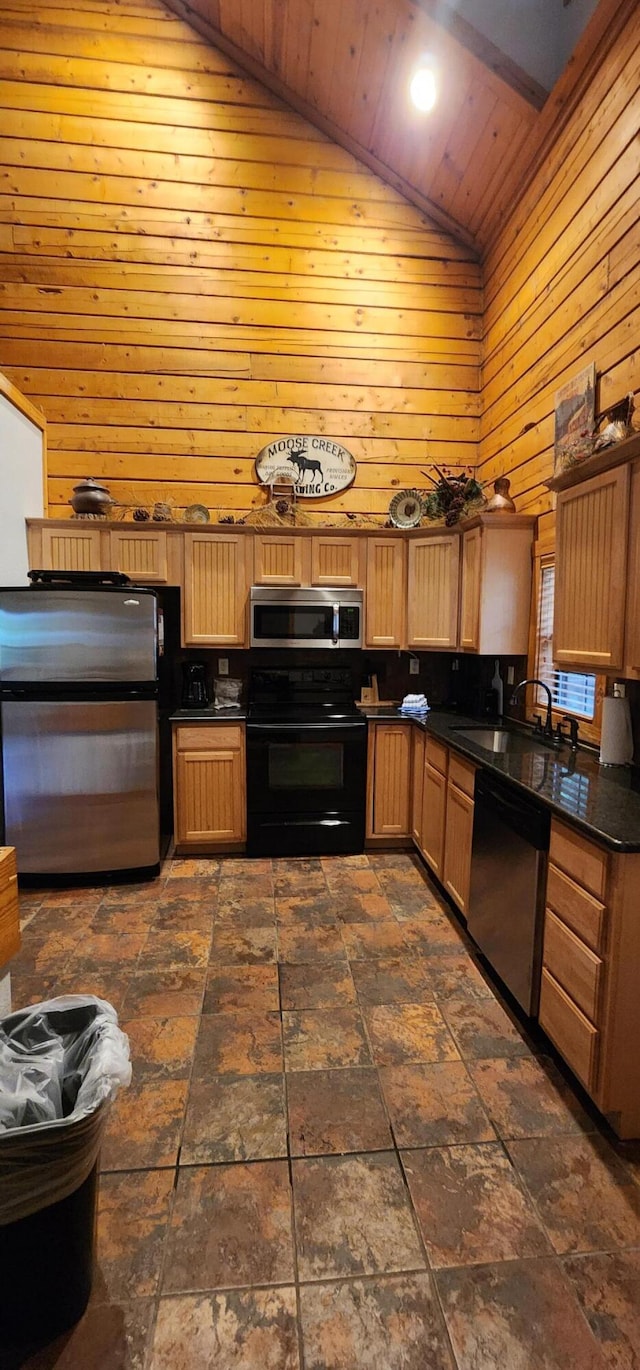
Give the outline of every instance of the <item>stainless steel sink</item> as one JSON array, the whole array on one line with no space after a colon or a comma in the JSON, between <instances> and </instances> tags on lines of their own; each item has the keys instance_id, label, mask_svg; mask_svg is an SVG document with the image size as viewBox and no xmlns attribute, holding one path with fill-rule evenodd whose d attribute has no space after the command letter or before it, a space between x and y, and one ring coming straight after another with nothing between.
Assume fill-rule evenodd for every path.
<instances>
[{"instance_id":1,"label":"stainless steel sink","mask_svg":"<svg viewBox=\"0 0 640 1370\"><path fill-rule=\"evenodd\" d=\"M451 731L492 753L500 753L536 751L545 744L540 739L499 726L493 728L482 725L465 725L458 727L453 727Z\"/></svg>"}]
</instances>

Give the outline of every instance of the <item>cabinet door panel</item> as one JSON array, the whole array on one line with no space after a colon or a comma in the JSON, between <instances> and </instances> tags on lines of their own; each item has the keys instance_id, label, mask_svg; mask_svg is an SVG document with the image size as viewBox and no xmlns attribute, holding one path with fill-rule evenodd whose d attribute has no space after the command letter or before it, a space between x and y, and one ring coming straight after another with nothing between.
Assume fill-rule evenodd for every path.
<instances>
[{"instance_id":1,"label":"cabinet door panel","mask_svg":"<svg viewBox=\"0 0 640 1370\"><path fill-rule=\"evenodd\" d=\"M219 843L243 841L245 833L243 804L244 782L242 753L234 749L213 751L181 752L176 755L176 839L179 844Z\"/></svg>"},{"instance_id":2,"label":"cabinet door panel","mask_svg":"<svg viewBox=\"0 0 640 1370\"><path fill-rule=\"evenodd\" d=\"M311 584L321 586L325 585L329 586L334 585L359 587L362 582L360 574L360 541L356 538L344 538L324 536L313 536L311 540Z\"/></svg>"},{"instance_id":3,"label":"cabinet door panel","mask_svg":"<svg viewBox=\"0 0 640 1370\"><path fill-rule=\"evenodd\" d=\"M371 647L402 647L404 640L405 558L405 544L402 539L369 537L367 541L367 574L365 612L365 645Z\"/></svg>"},{"instance_id":4,"label":"cabinet door panel","mask_svg":"<svg viewBox=\"0 0 640 1370\"><path fill-rule=\"evenodd\" d=\"M412 836L417 845L421 847L422 831L422 813L424 778L425 734L414 728L412 740Z\"/></svg>"},{"instance_id":5,"label":"cabinet door panel","mask_svg":"<svg viewBox=\"0 0 640 1370\"><path fill-rule=\"evenodd\" d=\"M433 871L438 877L442 878L444 859L444 844L447 790L446 776L431 766L427 760L424 769L422 820L422 830L420 846L424 856Z\"/></svg>"},{"instance_id":6,"label":"cabinet door panel","mask_svg":"<svg viewBox=\"0 0 640 1370\"><path fill-rule=\"evenodd\" d=\"M542 972L539 1017L540 1025L577 1076L589 1091L593 1092L596 1082L598 1047L600 1034L551 975L543 968Z\"/></svg>"},{"instance_id":7,"label":"cabinet door panel","mask_svg":"<svg viewBox=\"0 0 640 1370\"><path fill-rule=\"evenodd\" d=\"M591 667L607 670L621 668L623 661L624 616L630 472L627 464L558 494L553 656L559 664L574 665L579 671Z\"/></svg>"},{"instance_id":8,"label":"cabinet door panel","mask_svg":"<svg viewBox=\"0 0 640 1370\"><path fill-rule=\"evenodd\" d=\"M79 528L71 526L67 529L42 528L42 569L80 571L101 571L101 531L95 528Z\"/></svg>"},{"instance_id":9,"label":"cabinet door panel","mask_svg":"<svg viewBox=\"0 0 640 1370\"><path fill-rule=\"evenodd\" d=\"M109 536L109 542L111 569L122 572L134 580L158 583L166 583L168 579L167 562L167 533L163 531L153 532L137 532L126 530L111 530Z\"/></svg>"},{"instance_id":10,"label":"cabinet door panel","mask_svg":"<svg viewBox=\"0 0 640 1370\"><path fill-rule=\"evenodd\" d=\"M570 996L586 1016L597 1026L600 1021L600 995L602 979L603 963L548 907L545 914L543 963L556 980Z\"/></svg>"},{"instance_id":11,"label":"cabinet door panel","mask_svg":"<svg viewBox=\"0 0 640 1370\"><path fill-rule=\"evenodd\" d=\"M469 650L479 650L480 620L482 536L482 528L476 528L463 533L461 589L460 647Z\"/></svg>"},{"instance_id":12,"label":"cabinet door panel","mask_svg":"<svg viewBox=\"0 0 640 1370\"><path fill-rule=\"evenodd\" d=\"M378 724L374 730L372 768L373 766L370 836L410 836L411 827L411 726L393 724L388 726Z\"/></svg>"},{"instance_id":13,"label":"cabinet door panel","mask_svg":"<svg viewBox=\"0 0 640 1370\"><path fill-rule=\"evenodd\" d=\"M196 534L185 534L184 607L184 645L245 645L247 581L246 572L246 538L240 535Z\"/></svg>"},{"instance_id":14,"label":"cabinet door panel","mask_svg":"<svg viewBox=\"0 0 640 1370\"><path fill-rule=\"evenodd\" d=\"M423 649L451 649L456 647L458 638L458 593L460 537L455 534L410 541L408 551L408 589L407 634L408 646Z\"/></svg>"},{"instance_id":15,"label":"cabinet door panel","mask_svg":"<svg viewBox=\"0 0 640 1370\"><path fill-rule=\"evenodd\" d=\"M472 838L474 803L471 798L449 782L447 795L444 871L444 884L461 911L466 914L468 907L470 879Z\"/></svg>"},{"instance_id":16,"label":"cabinet door panel","mask_svg":"<svg viewBox=\"0 0 640 1370\"><path fill-rule=\"evenodd\" d=\"M280 534L272 536L256 534L254 541L254 550L255 564L254 575L255 583L261 585L288 586L301 586L305 580L304 569L308 551L308 539Z\"/></svg>"}]
</instances>

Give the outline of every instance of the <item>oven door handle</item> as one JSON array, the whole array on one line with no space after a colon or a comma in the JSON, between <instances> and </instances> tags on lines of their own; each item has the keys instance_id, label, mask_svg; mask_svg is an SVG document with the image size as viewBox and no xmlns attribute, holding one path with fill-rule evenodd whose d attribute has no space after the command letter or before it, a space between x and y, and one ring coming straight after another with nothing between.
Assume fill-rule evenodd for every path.
<instances>
[{"instance_id":1,"label":"oven door handle","mask_svg":"<svg viewBox=\"0 0 640 1370\"><path fill-rule=\"evenodd\" d=\"M334 646L338 646L340 635L340 603L333 603L333 610L332 641Z\"/></svg>"}]
</instances>

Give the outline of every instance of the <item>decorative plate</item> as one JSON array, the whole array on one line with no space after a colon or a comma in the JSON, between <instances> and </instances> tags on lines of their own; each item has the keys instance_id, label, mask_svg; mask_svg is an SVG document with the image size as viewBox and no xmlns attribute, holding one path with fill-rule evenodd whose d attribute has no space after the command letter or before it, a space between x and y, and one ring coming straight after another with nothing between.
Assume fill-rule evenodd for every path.
<instances>
[{"instance_id":1,"label":"decorative plate","mask_svg":"<svg viewBox=\"0 0 640 1370\"><path fill-rule=\"evenodd\" d=\"M394 526L400 528L412 528L418 525L424 512L423 500L419 492L413 488L399 492L394 495L389 506L389 517Z\"/></svg>"},{"instance_id":2,"label":"decorative plate","mask_svg":"<svg viewBox=\"0 0 640 1370\"><path fill-rule=\"evenodd\" d=\"M204 506L200 504L193 504L185 509L185 521L196 523L208 523L210 520L210 515L208 509Z\"/></svg>"}]
</instances>

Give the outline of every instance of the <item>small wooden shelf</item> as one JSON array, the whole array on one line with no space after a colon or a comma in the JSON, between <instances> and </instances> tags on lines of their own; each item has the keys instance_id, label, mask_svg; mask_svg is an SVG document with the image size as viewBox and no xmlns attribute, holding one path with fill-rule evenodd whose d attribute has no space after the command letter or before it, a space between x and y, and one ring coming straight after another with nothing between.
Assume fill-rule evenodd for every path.
<instances>
[{"instance_id":1,"label":"small wooden shelf","mask_svg":"<svg viewBox=\"0 0 640 1370\"><path fill-rule=\"evenodd\" d=\"M590 478L608 471L617 466L640 457L640 431L630 437L603 449L544 482L545 486L552 491L559 491L569 488Z\"/></svg>"}]
</instances>

